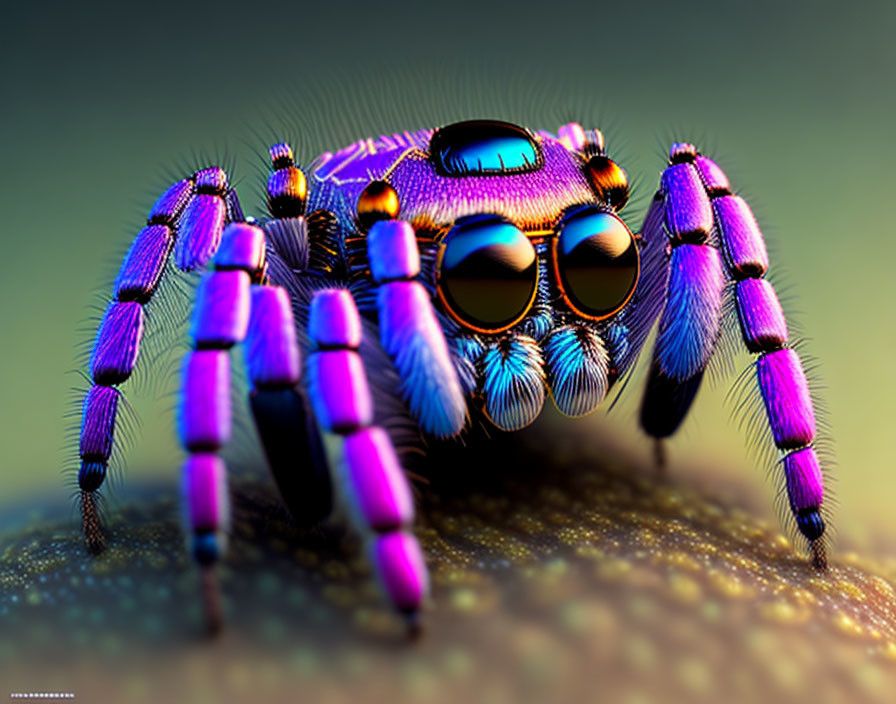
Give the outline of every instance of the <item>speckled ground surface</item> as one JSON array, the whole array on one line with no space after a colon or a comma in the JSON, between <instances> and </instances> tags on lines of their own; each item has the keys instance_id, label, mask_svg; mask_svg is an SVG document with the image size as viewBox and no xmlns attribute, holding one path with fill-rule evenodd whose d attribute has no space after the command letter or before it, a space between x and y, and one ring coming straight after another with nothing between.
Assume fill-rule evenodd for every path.
<instances>
[{"instance_id":1,"label":"speckled ground surface","mask_svg":"<svg viewBox=\"0 0 896 704\"><path fill-rule=\"evenodd\" d=\"M385 608L363 560L358 541L338 527L298 530L280 508L266 478L242 479L234 489L235 527L229 556L220 573L229 627L214 643L202 638L196 574L185 556L176 498L157 492L141 503L121 505L110 517L110 550L94 560L81 547L75 522L36 517L31 527L0 536L0 682L6 691L73 691L78 701L528 702L591 701L645 704L650 702L895 701L896 693L896 560L834 551L827 574L815 572L774 525L758 521L736 500L737 486L719 494L680 476L657 481L652 468L606 448L590 426L570 423L569 430L528 433L432 471L429 485L418 483L419 531L434 581L421 641L406 643L400 622Z\"/></svg>"}]
</instances>

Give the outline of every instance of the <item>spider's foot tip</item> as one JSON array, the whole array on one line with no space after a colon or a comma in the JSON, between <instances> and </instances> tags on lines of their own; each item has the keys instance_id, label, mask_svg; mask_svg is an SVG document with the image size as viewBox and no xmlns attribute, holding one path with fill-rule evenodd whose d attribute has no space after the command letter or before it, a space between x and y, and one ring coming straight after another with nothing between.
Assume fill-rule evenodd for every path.
<instances>
[{"instance_id":1,"label":"spider's foot tip","mask_svg":"<svg viewBox=\"0 0 896 704\"><path fill-rule=\"evenodd\" d=\"M86 540L86 546L89 553L94 556L100 555L105 551L106 545L104 537L101 535L96 536L88 536Z\"/></svg>"},{"instance_id":2,"label":"spider's foot tip","mask_svg":"<svg viewBox=\"0 0 896 704\"><path fill-rule=\"evenodd\" d=\"M825 545L823 541L819 539L810 542L810 547L812 558L812 564L815 569L819 571L826 571L828 567L828 562Z\"/></svg>"},{"instance_id":3,"label":"spider's foot tip","mask_svg":"<svg viewBox=\"0 0 896 704\"><path fill-rule=\"evenodd\" d=\"M662 438L654 438L653 447L653 457L655 470L658 477L663 478L667 475L667 468L668 460L666 444Z\"/></svg>"},{"instance_id":4,"label":"spider's foot tip","mask_svg":"<svg viewBox=\"0 0 896 704\"><path fill-rule=\"evenodd\" d=\"M423 626L421 617L419 611L410 611L405 613L406 625L406 634L409 642L416 642L423 636Z\"/></svg>"},{"instance_id":5,"label":"spider's foot tip","mask_svg":"<svg viewBox=\"0 0 896 704\"><path fill-rule=\"evenodd\" d=\"M204 607L206 635L210 638L215 638L220 634L224 627L221 605L219 585L212 565L204 565L201 569L200 579L201 583L201 595Z\"/></svg>"}]
</instances>

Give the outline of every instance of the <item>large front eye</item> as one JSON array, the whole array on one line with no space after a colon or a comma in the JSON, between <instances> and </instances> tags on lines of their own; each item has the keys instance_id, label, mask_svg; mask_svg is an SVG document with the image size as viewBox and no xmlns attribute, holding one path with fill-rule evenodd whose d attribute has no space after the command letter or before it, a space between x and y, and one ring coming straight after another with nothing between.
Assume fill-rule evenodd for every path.
<instances>
[{"instance_id":1,"label":"large front eye","mask_svg":"<svg viewBox=\"0 0 896 704\"><path fill-rule=\"evenodd\" d=\"M430 157L440 175L456 177L530 172L539 169L543 161L538 144L525 129L514 124L492 120L473 120L453 124L440 128L434 132L430 140Z\"/></svg>"},{"instance_id":2,"label":"large front eye","mask_svg":"<svg viewBox=\"0 0 896 704\"><path fill-rule=\"evenodd\" d=\"M537 282L537 256L533 245L521 231L502 217L494 215L475 215L459 219L442 243L437 270L437 285L439 296L451 315L466 327L481 332L498 332L508 329L525 315L534 299Z\"/></svg>"},{"instance_id":3,"label":"large front eye","mask_svg":"<svg viewBox=\"0 0 896 704\"><path fill-rule=\"evenodd\" d=\"M570 214L562 221L554 249L554 259L558 281L566 302L577 313L594 321L608 317L625 305L633 293L639 276L639 256L635 239L625 224L615 215L588 206Z\"/></svg>"}]
</instances>

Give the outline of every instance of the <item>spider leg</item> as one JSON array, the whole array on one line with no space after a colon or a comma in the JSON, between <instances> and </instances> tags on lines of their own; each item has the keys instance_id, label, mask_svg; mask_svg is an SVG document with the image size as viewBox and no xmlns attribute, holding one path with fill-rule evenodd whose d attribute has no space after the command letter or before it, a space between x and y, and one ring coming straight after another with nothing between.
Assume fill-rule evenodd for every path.
<instances>
[{"instance_id":1,"label":"spider leg","mask_svg":"<svg viewBox=\"0 0 896 704\"><path fill-rule=\"evenodd\" d=\"M313 350L307 361L309 391L319 425L326 431L342 436L346 494L362 533L370 536L371 558L384 589L394 606L408 617L409 632L414 633L419 629L418 614L428 589L428 575L418 541L408 529L414 518L413 502L409 486L389 436L383 428L373 425L373 403L362 359L358 352L361 342L361 321L350 292L342 288L318 291L311 302L308 328Z\"/></svg>"},{"instance_id":2,"label":"spider leg","mask_svg":"<svg viewBox=\"0 0 896 704\"><path fill-rule=\"evenodd\" d=\"M462 430L467 420L467 407L462 388L429 295L421 283L413 279L420 272L420 261L414 229L409 223L397 220L381 220L373 224L367 236L368 254L372 276L378 285L377 304L381 345L393 361L401 380L402 396L408 404L411 414L425 433L439 437L454 436Z\"/></svg>"},{"instance_id":3,"label":"spider leg","mask_svg":"<svg viewBox=\"0 0 896 704\"><path fill-rule=\"evenodd\" d=\"M292 349L296 347L296 324L287 290L277 287L259 288L253 291L252 309L245 357L252 386L249 401L257 429L272 473L284 502L295 520L302 525L314 525L331 513L332 501L329 468L319 432L306 396L292 369ZM267 183L268 208L274 217L263 224L267 249L267 276L277 284L293 279L293 273L306 271L309 266L309 233L304 213L305 185L303 173L295 164L291 147L284 142L272 146L269 151L274 169Z\"/></svg>"},{"instance_id":4,"label":"spider leg","mask_svg":"<svg viewBox=\"0 0 896 704\"><path fill-rule=\"evenodd\" d=\"M178 267L189 271L205 264L217 249L225 222L240 210L235 192L229 189L225 172L217 166L199 171L189 178L174 183L160 196L149 213L146 226L138 233L125 258L115 282L114 298L107 308L98 330L90 362L90 373L93 384L84 401L79 446L81 465L78 476L83 528L88 547L94 554L103 550L105 542L93 495L103 483L114 442L115 422L121 393L116 387L129 378L136 364L145 321L145 307L156 290L173 246L177 243L175 259Z\"/></svg>"},{"instance_id":5,"label":"spider leg","mask_svg":"<svg viewBox=\"0 0 896 704\"><path fill-rule=\"evenodd\" d=\"M758 356L755 365L758 383L772 435L781 457L790 507L798 528L809 542L814 564L821 569L827 566L823 538L825 525L820 513L824 494L821 467L813 445L816 433L815 414L805 374L797 352L788 346L789 336L786 321L772 285L763 278L769 266L764 240L747 202L732 193L727 177L715 163L699 153L692 144L675 144L670 154L671 165L664 171L660 192L665 208L665 233L672 248L666 301L641 416L643 428L656 438L666 437L678 427L693 399L718 335L722 288L732 280L740 330L747 349ZM657 238L664 234L654 227L645 237ZM719 249L707 241L717 234Z\"/></svg>"},{"instance_id":6,"label":"spider leg","mask_svg":"<svg viewBox=\"0 0 896 704\"><path fill-rule=\"evenodd\" d=\"M243 223L232 223L223 233L223 242L214 259L214 269L203 276L198 289L191 334L194 348L185 361L179 419L180 441L189 454L183 467L182 488L191 535L191 553L202 569L202 591L208 629L212 633L221 627L221 619L218 593L213 568L225 551L229 519L229 502L225 463L216 453L229 441L231 428L230 387L230 348L246 339L250 321L250 311L253 300L252 281L260 281L264 260L264 233L260 228ZM293 383L298 380L298 355L295 347L295 357L292 361Z\"/></svg>"}]
</instances>

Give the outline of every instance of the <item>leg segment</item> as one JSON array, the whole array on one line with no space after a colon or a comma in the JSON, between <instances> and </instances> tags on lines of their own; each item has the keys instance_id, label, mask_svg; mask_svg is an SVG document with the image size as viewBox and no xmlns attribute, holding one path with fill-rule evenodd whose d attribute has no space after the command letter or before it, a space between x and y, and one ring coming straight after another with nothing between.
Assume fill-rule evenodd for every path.
<instances>
[{"instance_id":1,"label":"leg segment","mask_svg":"<svg viewBox=\"0 0 896 704\"><path fill-rule=\"evenodd\" d=\"M229 503L225 464L216 453L229 441L231 428L230 389L230 348L246 338L250 315L250 289L253 280L259 280L263 268L264 234L259 228L242 223L233 223L223 232L223 245L215 257L214 270L205 274L199 286L192 327L194 349L187 358L184 370L179 422L181 442L189 454L183 468L182 489L191 531L191 553L201 567L203 599L207 626L212 633L221 627L219 600L213 570L215 564L225 551L229 519Z\"/></svg>"},{"instance_id":2,"label":"leg segment","mask_svg":"<svg viewBox=\"0 0 896 704\"><path fill-rule=\"evenodd\" d=\"M423 432L439 437L447 437L458 434L466 424L467 410L462 388L429 296L421 283L413 279L420 272L420 260L414 231L410 223L394 220L380 220L372 226L367 237L370 266L374 280L379 284L377 299L381 344L392 359L402 381L402 395Z\"/></svg>"},{"instance_id":3,"label":"leg segment","mask_svg":"<svg viewBox=\"0 0 896 704\"><path fill-rule=\"evenodd\" d=\"M284 288L256 286L252 292L252 310L245 350L245 357L251 383L250 404L270 468L285 503L297 522L304 525L313 525L327 516L331 510L332 502L329 469L318 429L304 392L296 386L300 376L300 355L289 297Z\"/></svg>"},{"instance_id":4,"label":"leg segment","mask_svg":"<svg viewBox=\"0 0 896 704\"><path fill-rule=\"evenodd\" d=\"M145 319L144 307L152 297L159 283L172 248L177 240L177 265L186 271L205 264L217 248L229 210L238 209L235 192L228 190L226 173L214 166L170 186L155 203L148 216L146 226L138 233L125 258L115 282L115 297L108 307L98 330L90 362L90 370L93 386L84 401L79 450L81 461L79 476L83 528L89 549L96 553L104 548L104 539L93 496L103 483L113 446L115 422L120 392L114 387L125 381L133 371L138 357Z\"/></svg>"},{"instance_id":5,"label":"leg segment","mask_svg":"<svg viewBox=\"0 0 896 704\"><path fill-rule=\"evenodd\" d=\"M408 529L413 520L413 501L407 481L388 435L381 427L372 426L373 408L366 375L358 350L361 342L361 322L350 294L347 290L323 290L314 295L310 309L309 332L314 350L308 360L308 384L316 416L322 428L343 437L345 481L348 499L361 532L370 536L371 557L384 589L394 606L407 616L411 632L418 628L418 614L428 589L428 575L419 544Z\"/></svg>"},{"instance_id":6,"label":"leg segment","mask_svg":"<svg viewBox=\"0 0 896 704\"><path fill-rule=\"evenodd\" d=\"M813 444L816 433L815 416L806 378L797 353L787 346L789 338L786 321L772 285L763 278L769 263L764 240L747 203L732 192L723 170L689 144L675 144L670 153L670 165L664 172L658 197L662 200L665 214L663 231L656 227L644 233L645 239L667 237L671 248L666 302L641 415L642 427L657 439L673 434L690 407L718 335L722 292L727 280L734 282L734 295L742 337L748 350L760 356L755 364L759 388L776 447L780 450L790 506L800 531L810 543L814 564L823 568L826 563L822 538L825 526L819 511L823 502L822 472ZM719 247L711 246L710 236L716 235Z\"/></svg>"}]
</instances>

